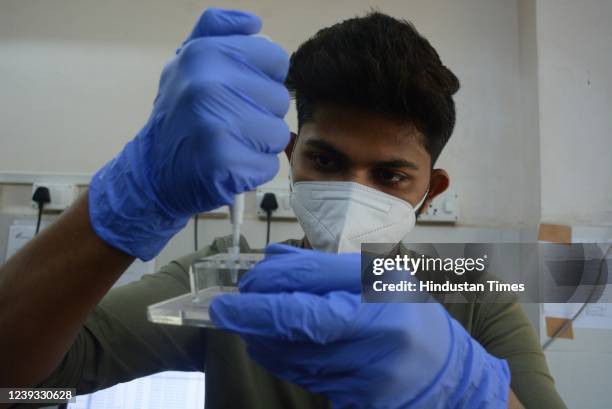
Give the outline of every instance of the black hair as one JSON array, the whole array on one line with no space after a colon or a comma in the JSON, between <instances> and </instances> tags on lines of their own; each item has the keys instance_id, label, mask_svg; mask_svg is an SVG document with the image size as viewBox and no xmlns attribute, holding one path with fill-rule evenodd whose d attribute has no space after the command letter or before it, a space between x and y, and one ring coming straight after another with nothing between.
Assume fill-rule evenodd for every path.
<instances>
[{"instance_id":1,"label":"black hair","mask_svg":"<svg viewBox=\"0 0 612 409\"><path fill-rule=\"evenodd\" d=\"M434 163L451 135L455 124L455 106L452 96L460 89L459 80L441 61L437 52L409 21L394 18L377 11L372 11L362 17L355 17L322 29L304 43L292 54L286 85L296 101L299 129L306 122L313 119L316 104L331 103L359 108L385 115L392 119L405 120L412 123L425 137L424 144Z\"/></svg>"}]
</instances>

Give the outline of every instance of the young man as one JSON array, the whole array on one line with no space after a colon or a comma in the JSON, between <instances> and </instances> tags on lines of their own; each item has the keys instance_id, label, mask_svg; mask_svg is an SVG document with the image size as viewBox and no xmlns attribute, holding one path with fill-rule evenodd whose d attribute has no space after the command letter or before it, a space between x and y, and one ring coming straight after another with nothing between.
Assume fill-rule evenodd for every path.
<instances>
[{"instance_id":1,"label":"young man","mask_svg":"<svg viewBox=\"0 0 612 409\"><path fill-rule=\"evenodd\" d=\"M152 115L140 134L93 178L89 193L0 270L0 386L77 387L79 395L167 369L206 372L206 405L211 408L324 408L328 407L415 408L493 407L562 408L533 329L518 304L361 304L359 296L359 255L352 253L362 241L401 241L413 227L416 212L449 186L447 173L432 167L453 130L455 113L452 97L460 85L426 40L409 24L376 12L323 29L300 47L289 62L281 48L255 35L262 23L252 14L211 9L204 14L173 60L164 68ZM135 257L152 259L193 214L231 203L232 197L274 177L278 166L276 155L285 148L291 162L293 205L307 238L268 247L265 258L241 283L241 295L218 298L211 311L219 330L154 325L146 321L146 306L188 292L187 268L193 259L226 250L228 238L219 238L198 253L181 258L137 282L107 291ZM291 137L283 119L289 102L284 80L297 101L299 134ZM363 220L345 220L347 206L357 209ZM389 211L381 212L363 203L384 204Z\"/></svg>"}]
</instances>

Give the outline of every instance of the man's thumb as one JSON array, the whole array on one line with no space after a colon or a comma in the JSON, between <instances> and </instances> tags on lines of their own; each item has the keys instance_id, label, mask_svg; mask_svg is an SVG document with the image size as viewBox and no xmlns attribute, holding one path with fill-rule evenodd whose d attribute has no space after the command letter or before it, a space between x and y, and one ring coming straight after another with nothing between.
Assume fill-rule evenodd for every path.
<instances>
[{"instance_id":1,"label":"man's thumb","mask_svg":"<svg viewBox=\"0 0 612 409\"><path fill-rule=\"evenodd\" d=\"M189 41L200 37L256 34L260 31L262 24L261 20L257 15L250 13L237 10L227 10L216 8L208 8L199 18L189 36L185 41L183 45Z\"/></svg>"}]
</instances>

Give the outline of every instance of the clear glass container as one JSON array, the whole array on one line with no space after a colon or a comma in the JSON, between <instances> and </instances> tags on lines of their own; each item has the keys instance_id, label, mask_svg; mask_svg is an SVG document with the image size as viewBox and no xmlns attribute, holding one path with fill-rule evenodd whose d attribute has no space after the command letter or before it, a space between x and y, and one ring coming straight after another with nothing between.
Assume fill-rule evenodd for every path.
<instances>
[{"instance_id":1,"label":"clear glass container","mask_svg":"<svg viewBox=\"0 0 612 409\"><path fill-rule=\"evenodd\" d=\"M262 253L242 253L237 256L231 253L219 253L196 261L190 266L189 275L191 291L186 294L148 306L148 319L152 322L162 324L207 327L214 328L209 312L209 306L213 299L220 294L238 292L237 284L241 277L264 257Z\"/></svg>"}]
</instances>

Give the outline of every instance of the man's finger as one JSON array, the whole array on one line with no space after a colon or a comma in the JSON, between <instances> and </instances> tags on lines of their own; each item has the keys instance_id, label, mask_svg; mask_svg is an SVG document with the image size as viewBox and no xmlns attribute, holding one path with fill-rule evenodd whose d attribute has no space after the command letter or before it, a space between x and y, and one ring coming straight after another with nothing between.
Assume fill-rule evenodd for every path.
<instances>
[{"instance_id":1,"label":"man's finger","mask_svg":"<svg viewBox=\"0 0 612 409\"><path fill-rule=\"evenodd\" d=\"M216 8L207 8L199 18L194 27L191 33L183 43L184 45L191 40L202 37L217 36L240 35L249 35L258 33L261 29L262 25L262 21L257 15L250 13L237 10L228 10Z\"/></svg>"},{"instance_id":2,"label":"man's finger","mask_svg":"<svg viewBox=\"0 0 612 409\"><path fill-rule=\"evenodd\" d=\"M266 258L272 255L292 254L296 254L305 251L298 247L280 243L271 243L265 249Z\"/></svg>"},{"instance_id":3,"label":"man's finger","mask_svg":"<svg viewBox=\"0 0 612 409\"><path fill-rule=\"evenodd\" d=\"M266 250L267 257L242 277L239 286L241 292L250 293L305 292L316 294L323 294L334 291L344 291L359 294L361 290L361 261L359 253L335 254L317 252L313 250L298 250L284 253L285 248L275 245L275 247Z\"/></svg>"},{"instance_id":4,"label":"man's finger","mask_svg":"<svg viewBox=\"0 0 612 409\"><path fill-rule=\"evenodd\" d=\"M290 341L305 341L320 344L325 344L340 339L346 330L354 321L356 313L360 304L360 297L346 292L335 292L322 297L306 293L256 294L230 294L217 297L210 305L210 316L217 327L243 335L256 335Z\"/></svg>"},{"instance_id":5,"label":"man's finger","mask_svg":"<svg viewBox=\"0 0 612 409\"><path fill-rule=\"evenodd\" d=\"M244 59L259 70L275 81L283 83L287 75L290 61L289 56L284 49L274 42L262 36L250 36L246 39L243 37L232 36L223 40L229 49L233 50L240 60Z\"/></svg>"}]
</instances>

